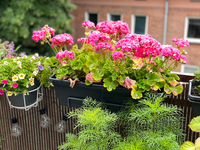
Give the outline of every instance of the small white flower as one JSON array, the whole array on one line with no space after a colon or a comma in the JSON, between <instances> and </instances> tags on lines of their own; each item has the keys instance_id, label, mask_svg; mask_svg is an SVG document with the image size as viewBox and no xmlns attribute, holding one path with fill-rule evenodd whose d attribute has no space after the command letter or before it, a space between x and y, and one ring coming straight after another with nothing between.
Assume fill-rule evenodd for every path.
<instances>
[{"instance_id":1,"label":"small white flower","mask_svg":"<svg viewBox=\"0 0 200 150\"><path fill-rule=\"evenodd\" d=\"M14 57L13 62L17 62L17 59L15 58Z\"/></svg>"},{"instance_id":2,"label":"small white flower","mask_svg":"<svg viewBox=\"0 0 200 150\"><path fill-rule=\"evenodd\" d=\"M5 63L3 64L8 65L8 62L6 61L3 62Z\"/></svg>"},{"instance_id":3,"label":"small white flower","mask_svg":"<svg viewBox=\"0 0 200 150\"><path fill-rule=\"evenodd\" d=\"M33 73L34 76L36 76L38 72L38 70L35 70Z\"/></svg>"},{"instance_id":4,"label":"small white flower","mask_svg":"<svg viewBox=\"0 0 200 150\"><path fill-rule=\"evenodd\" d=\"M26 59L27 57L27 55L24 55L21 57Z\"/></svg>"},{"instance_id":5,"label":"small white flower","mask_svg":"<svg viewBox=\"0 0 200 150\"><path fill-rule=\"evenodd\" d=\"M20 63L18 66L20 68L22 68Z\"/></svg>"},{"instance_id":6,"label":"small white flower","mask_svg":"<svg viewBox=\"0 0 200 150\"><path fill-rule=\"evenodd\" d=\"M30 58L34 59L37 57L33 56Z\"/></svg>"},{"instance_id":7,"label":"small white flower","mask_svg":"<svg viewBox=\"0 0 200 150\"><path fill-rule=\"evenodd\" d=\"M46 57L46 59L49 59L49 57Z\"/></svg>"},{"instance_id":8,"label":"small white flower","mask_svg":"<svg viewBox=\"0 0 200 150\"><path fill-rule=\"evenodd\" d=\"M37 63L38 66L42 64L41 63L39 60Z\"/></svg>"},{"instance_id":9,"label":"small white flower","mask_svg":"<svg viewBox=\"0 0 200 150\"><path fill-rule=\"evenodd\" d=\"M18 75L20 79L24 79L25 78L25 74L21 73Z\"/></svg>"},{"instance_id":10,"label":"small white flower","mask_svg":"<svg viewBox=\"0 0 200 150\"><path fill-rule=\"evenodd\" d=\"M31 84L32 87L34 84L34 82L29 83Z\"/></svg>"},{"instance_id":11,"label":"small white flower","mask_svg":"<svg viewBox=\"0 0 200 150\"><path fill-rule=\"evenodd\" d=\"M39 54L37 53L35 53L35 57L39 57Z\"/></svg>"},{"instance_id":12,"label":"small white flower","mask_svg":"<svg viewBox=\"0 0 200 150\"><path fill-rule=\"evenodd\" d=\"M20 57L17 57L17 59L20 59Z\"/></svg>"},{"instance_id":13,"label":"small white flower","mask_svg":"<svg viewBox=\"0 0 200 150\"><path fill-rule=\"evenodd\" d=\"M26 88L29 88L29 85L27 83Z\"/></svg>"},{"instance_id":14,"label":"small white flower","mask_svg":"<svg viewBox=\"0 0 200 150\"><path fill-rule=\"evenodd\" d=\"M29 78L30 83L31 82L34 82L34 78L30 77L32 78Z\"/></svg>"},{"instance_id":15,"label":"small white flower","mask_svg":"<svg viewBox=\"0 0 200 150\"><path fill-rule=\"evenodd\" d=\"M17 61L17 64L21 64L21 61Z\"/></svg>"},{"instance_id":16,"label":"small white flower","mask_svg":"<svg viewBox=\"0 0 200 150\"><path fill-rule=\"evenodd\" d=\"M16 75L15 74L12 78L12 81L17 81L18 80L18 76Z\"/></svg>"}]
</instances>

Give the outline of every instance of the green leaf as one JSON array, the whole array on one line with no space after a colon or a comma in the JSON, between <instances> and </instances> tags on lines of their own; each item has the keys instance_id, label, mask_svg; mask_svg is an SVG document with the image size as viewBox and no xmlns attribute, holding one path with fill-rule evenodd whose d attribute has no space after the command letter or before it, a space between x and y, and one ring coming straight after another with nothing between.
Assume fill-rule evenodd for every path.
<instances>
[{"instance_id":1,"label":"green leaf","mask_svg":"<svg viewBox=\"0 0 200 150\"><path fill-rule=\"evenodd\" d=\"M179 150L195 150L195 144L193 142L187 141L185 142L181 145L181 146Z\"/></svg>"},{"instance_id":2,"label":"green leaf","mask_svg":"<svg viewBox=\"0 0 200 150\"><path fill-rule=\"evenodd\" d=\"M168 81L172 86L176 86L178 83L175 79L174 77L170 77L168 78L169 80Z\"/></svg>"},{"instance_id":3,"label":"green leaf","mask_svg":"<svg viewBox=\"0 0 200 150\"><path fill-rule=\"evenodd\" d=\"M177 95L182 93L183 89L183 87L184 86L180 85L175 87L170 87L171 90L174 96L178 96Z\"/></svg>"},{"instance_id":4,"label":"green leaf","mask_svg":"<svg viewBox=\"0 0 200 150\"><path fill-rule=\"evenodd\" d=\"M190 127L192 131L196 132L200 132L200 116L193 118L188 126Z\"/></svg>"},{"instance_id":5,"label":"green leaf","mask_svg":"<svg viewBox=\"0 0 200 150\"><path fill-rule=\"evenodd\" d=\"M175 80L180 80L179 76L175 73L171 73L170 76L170 77L174 77Z\"/></svg>"},{"instance_id":6,"label":"green leaf","mask_svg":"<svg viewBox=\"0 0 200 150\"><path fill-rule=\"evenodd\" d=\"M86 78L85 81L86 86L87 85L91 85L93 83L90 83Z\"/></svg>"},{"instance_id":7,"label":"green leaf","mask_svg":"<svg viewBox=\"0 0 200 150\"><path fill-rule=\"evenodd\" d=\"M113 82L110 78L104 78L103 80L104 84L103 85L105 88L106 86L108 91L112 91L112 90L116 89L117 85L118 87L118 83L115 79Z\"/></svg>"},{"instance_id":8,"label":"green leaf","mask_svg":"<svg viewBox=\"0 0 200 150\"><path fill-rule=\"evenodd\" d=\"M141 92L137 90L137 85L136 85L132 87L131 95L133 99L138 99L142 98L142 93Z\"/></svg>"},{"instance_id":9,"label":"green leaf","mask_svg":"<svg viewBox=\"0 0 200 150\"><path fill-rule=\"evenodd\" d=\"M157 82L161 81L161 77L155 72L151 73L148 73L146 76L148 80L147 79L147 84L151 86L152 86Z\"/></svg>"},{"instance_id":10,"label":"green leaf","mask_svg":"<svg viewBox=\"0 0 200 150\"><path fill-rule=\"evenodd\" d=\"M103 74L103 71L102 73L100 69L96 69L91 71L93 74L93 76L94 80L98 81L99 80L102 78Z\"/></svg>"},{"instance_id":11,"label":"green leaf","mask_svg":"<svg viewBox=\"0 0 200 150\"><path fill-rule=\"evenodd\" d=\"M87 57L86 66L90 69L95 69L97 67L98 63L98 62L102 61L100 60L100 56L98 54L94 53L93 54L87 55Z\"/></svg>"},{"instance_id":12,"label":"green leaf","mask_svg":"<svg viewBox=\"0 0 200 150\"><path fill-rule=\"evenodd\" d=\"M195 144L195 148L196 150L200 150L200 136L197 140L196 138Z\"/></svg>"},{"instance_id":13,"label":"green leaf","mask_svg":"<svg viewBox=\"0 0 200 150\"><path fill-rule=\"evenodd\" d=\"M181 85L175 87L171 86L171 87L166 83L164 87L164 91L168 94L173 93L174 96L178 96L177 95L182 93L183 89L183 86Z\"/></svg>"},{"instance_id":14,"label":"green leaf","mask_svg":"<svg viewBox=\"0 0 200 150\"><path fill-rule=\"evenodd\" d=\"M172 93L171 92L171 91L168 84L166 83L164 86L164 91L168 94Z\"/></svg>"}]
</instances>

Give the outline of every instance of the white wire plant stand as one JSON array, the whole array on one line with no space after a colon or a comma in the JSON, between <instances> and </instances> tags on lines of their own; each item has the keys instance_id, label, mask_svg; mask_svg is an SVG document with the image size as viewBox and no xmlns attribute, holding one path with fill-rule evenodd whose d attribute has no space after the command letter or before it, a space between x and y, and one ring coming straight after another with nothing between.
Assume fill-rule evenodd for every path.
<instances>
[{"instance_id":1,"label":"white wire plant stand","mask_svg":"<svg viewBox=\"0 0 200 150\"><path fill-rule=\"evenodd\" d=\"M29 95L21 94L20 94L16 96L8 96L6 93L6 97L8 101L10 108L23 109L27 111L31 108L33 107L37 107L39 102L43 99L43 87L41 82L40 85L38 87L34 89L29 91ZM32 102L28 104L28 101L33 94L35 98L31 98L32 100ZM12 100L15 99L19 99L20 96L20 104L19 105L17 104L19 101L17 100Z\"/></svg>"}]
</instances>

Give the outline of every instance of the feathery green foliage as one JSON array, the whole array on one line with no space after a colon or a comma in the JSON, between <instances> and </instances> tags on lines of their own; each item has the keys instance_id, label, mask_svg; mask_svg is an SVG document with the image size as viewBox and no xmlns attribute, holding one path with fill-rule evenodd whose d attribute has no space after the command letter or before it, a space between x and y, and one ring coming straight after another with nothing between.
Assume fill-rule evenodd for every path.
<instances>
[{"instance_id":1,"label":"feathery green foliage","mask_svg":"<svg viewBox=\"0 0 200 150\"><path fill-rule=\"evenodd\" d=\"M107 110L103 110L100 103L95 102L97 101L92 101L91 99L87 99L84 101L84 105L82 109L78 109L74 112L70 112L69 115L71 117L77 118L77 123L76 127L80 127L82 129L81 130L77 135L69 134L66 135L67 141L66 143L58 147L60 149L65 149L69 148L75 150L108 150L110 149L119 141L120 135L113 130L116 125L118 118L116 114L108 112Z\"/></svg>"},{"instance_id":2,"label":"feathery green foliage","mask_svg":"<svg viewBox=\"0 0 200 150\"><path fill-rule=\"evenodd\" d=\"M129 103L128 111L124 111L120 112L118 116L116 114L108 112L108 111L102 108L102 104L91 100L93 99L85 99L83 108L75 110L75 112L70 112L69 115L70 117L77 118L77 124L75 128L80 127L81 131L77 135L71 134L66 134L66 143L58 147L59 149L86 150L178 150L180 145L183 140L183 136L181 128L181 110L174 106L168 105L163 103L163 97L160 97L153 94L148 94L137 104L133 104ZM125 132L120 136L114 129L116 125L119 120L121 122Z\"/></svg>"},{"instance_id":3,"label":"feathery green foliage","mask_svg":"<svg viewBox=\"0 0 200 150\"><path fill-rule=\"evenodd\" d=\"M125 122L127 123L123 124L126 128L126 135L131 136L138 135L143 142L143 145L145 145L145 149L153 149L174 150L179 149L179 146L183 140L183 135L181 127L182 127L181 116L181 109L180 109L175 106L165 104L164 105L163 100L165 98L157 96L154 94L147 93L145 97L141 100L140 99L140 103L136 105L132 104L129 109L127 113L121 113L121 119L123 123Z\"/></svg>"}]
</instances>

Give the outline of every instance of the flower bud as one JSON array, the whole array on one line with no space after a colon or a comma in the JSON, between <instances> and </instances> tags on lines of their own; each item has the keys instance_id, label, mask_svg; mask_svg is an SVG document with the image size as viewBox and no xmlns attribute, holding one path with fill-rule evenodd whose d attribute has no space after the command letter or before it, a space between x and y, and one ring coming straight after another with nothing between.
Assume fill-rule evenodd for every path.
<instances>
[{"instance_id":1,"label":"flower bud","mask_svg":"<svg viewBox=\"0 0 200 150\"><path fill-rule=\"evenodd\" d=\"M41 45L44 45L44 42L42 40Z\"/></svg>"}]
</instances>

